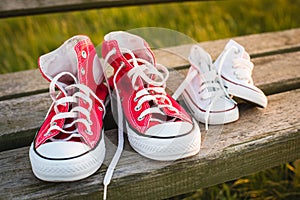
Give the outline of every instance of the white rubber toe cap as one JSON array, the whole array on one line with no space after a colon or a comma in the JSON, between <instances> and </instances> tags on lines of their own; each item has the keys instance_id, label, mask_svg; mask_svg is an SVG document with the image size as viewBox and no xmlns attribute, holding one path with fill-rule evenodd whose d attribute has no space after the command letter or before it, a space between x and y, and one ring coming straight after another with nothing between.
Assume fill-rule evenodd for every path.
<instances>
[{"instance_id":1,"label":"white rubber toe cap","mask_svg":"<svg viewBox=\"0 0 300 200\"><path fill-rule=\"evenodd\" d=\"M90 150L90 149L87 145L80 142L73 142L67 141L69 142L52 142L46 143L42 145L36 149L37 152L44 157L52 159L64 159L75 157L83 154Z\"/></svg>"},{"instance_id":2,"label":"white rubber toe cap","mask_svg":"<svg viewBox=\"0 0 300 200\"><path fill-rule=\"evenodd\" d=\"M186 122L166 122L168 123L164 123L156 125L151 127L146 131L145 135L159 137L173 137L183 135L191 131L192 130L194 125L192 123Z\"/></svg>"},{"instance_id":3,"label":"white rubber toe cap","mask_svg":"<svg viewBox=\"0 0 300 200\"><path fill-rule=\"evenodd\" d=\"M210 111L213 112L225 112L229 110L233 109L237 106L233 103L234 102L230 100L225 97L217 99L215 102L214 102Z\"/></svg>"}]
</instances>

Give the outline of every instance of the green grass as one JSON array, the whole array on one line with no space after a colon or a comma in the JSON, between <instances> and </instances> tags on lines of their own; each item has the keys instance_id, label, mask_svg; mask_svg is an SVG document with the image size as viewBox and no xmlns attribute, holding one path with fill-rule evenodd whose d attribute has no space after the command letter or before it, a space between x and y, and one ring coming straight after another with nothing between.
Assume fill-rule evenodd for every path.
<instances>
[{"instance_id":1,"label":"green grass","mask_svg":"<svg viewBox=\"0 0 300 200\"><path fill-rule=\"evenodd\" d=\"M162 27L178 31L198 41L203 41L249 34L287 29L296 27L300 27L300 0L234 0L229 1L190 2L141 6L124 7L120 8L110 8L77 12L72 12L22 17L4 19L0 19L0 39L2 47L0 50L0 73L5 73L28 69L37 68L37 59L40 55L48 52L56 48L64 41L70 37L77 34L85 34L89 36L95 44L100 44L105 34L114 30L126 30L143 27Z\"/></svg>"},{"instance_id":2,"label":"green grass","mask_svg":"<svg viewBox=\"0 0 300 200\"><path fill-rule=\"evenodd\" d=\"M204 41L250 34L296 28L300 28L300 0L233 0L227 1L193 2L154 5L148 6L113 8L75 12L0 19L0 40L1 44L0 53L0 73L5 73L37 68L37 60L39 56L56 48L68 38L77 34L87 34L96 45L101 43L105 34L115 30L127 30L144 27L161 27L178 31L198 41ZM204 189L200 189L196 192L172 198L173 199L226 199L295 199L300 198L300 160L286 164L235 180Z\"/></svg>"}]
</instances>

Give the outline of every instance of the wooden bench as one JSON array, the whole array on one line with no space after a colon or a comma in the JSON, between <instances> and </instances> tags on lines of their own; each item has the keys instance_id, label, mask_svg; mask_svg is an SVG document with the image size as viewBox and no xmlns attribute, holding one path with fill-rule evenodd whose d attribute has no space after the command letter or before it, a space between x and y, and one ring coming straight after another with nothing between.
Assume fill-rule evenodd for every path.
<instances>
[{"instance_id":1,"label":"wooden bench","mask_svg":"<svg viewBox=\"0 0 300 200\"><path fill-rule=\"evenodd\" d=\"M300 109L300 29L293 29L284 31L250 35L233 38L245 47L250 54L255 65L253 76L255 84L263 90L268 96L269 103L267 109L260 109L248 104L239 104L240 118L237 122L222 126L211 126L208 132L204 131L204 127L201 123L202 137L201 151L198 155L173 162L158 162L143 157L133 151L128 143L125 144L125 149L117 166L111 183L108 188L108 199L163 199L186 193L234 179L300 158L300 119L299 115ZM48 92L48 83L43 79L37 69L0 75L0 189L1 199L42 199L46 198L55 199L101 199L103 194L103 177L116 147L108 143L116 143L117 135L117 126L111 122L111 112L105 119L106 131L107 155L103 165L94 175L81 181L66 183L47 183L36 179L32 173L28 156L29 146L37 130L41 124L51 103ZM175 88L179 83L173 76L177 73L181 73L183 77L187 72L188 62L175 54L189 51L191 45L184 45L161 50L154 51L159 62L171 68L171 77L168 83L168 88ZM220 54L228 39L219 40L200 43L200 45L210 53L214 59Z\"/></svg>"}]
</instances>

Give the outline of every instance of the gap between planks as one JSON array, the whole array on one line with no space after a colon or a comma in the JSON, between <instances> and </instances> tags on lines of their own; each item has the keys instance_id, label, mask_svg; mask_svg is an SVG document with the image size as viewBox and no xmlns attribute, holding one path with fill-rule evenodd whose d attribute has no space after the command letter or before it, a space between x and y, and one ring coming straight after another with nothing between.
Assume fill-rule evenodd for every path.
<instances>
[{"instance_id":1,"label":"gap between planks","mask_svg":"<svg viewBox=\"0 0 300 200\"><path fill-rule=\"evenodd\" d=\"M281 54L284 52L292 52L299 51L300 45L300 29L291 29L282 31L256 34L243 36L232 38L245 47L249 54L257 57L269 55L274 53L277 54ZM40 70L27 70L24 71L0 75L0 101L39 93L47 91L49 83L43 79L39 71ZM165 65L170 68L178 69L187 68L188 64L187 60L181 57L187 58L191 45L181 45L183 46L172 47L158 51L156 51L157 61ZM212 58L215 59L221 52L229 40L228 38L214 41L201 42L200 45L211 54Z\"/></svg>"},{"instance_id":2,"label":"gap between planks","mask_svg":"<svg viewBox=\"0 0 300 200\"><path fill-rule=\"evenodd\" d=\"M38 128L42 123L51 103L51 99L48 94L45 93L39 94L10 100L0 101L0 151L29 145L34 135ZM295 52L293 53L282 54L252 59L256 66L253 72L253 76L255 84L266 92L267 95L299 88L300 84L300 69L298 63L300 63L300 52ZM176 90L176 89L187 73L187 69L183 70L177 71L171 71L169 80L167 84L167 90L171 93ZM107 112L108 116L106 116L104 123L107 131L109 129L116 128L116 125L113 119L111 112ZM284 71L282 68L284 65Z\"/></svg>"}]
</instances>

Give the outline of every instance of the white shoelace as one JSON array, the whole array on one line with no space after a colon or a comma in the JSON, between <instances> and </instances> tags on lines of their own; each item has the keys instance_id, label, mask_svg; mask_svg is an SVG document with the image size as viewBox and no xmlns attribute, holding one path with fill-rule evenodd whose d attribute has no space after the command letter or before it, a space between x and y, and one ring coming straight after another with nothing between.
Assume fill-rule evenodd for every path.
<instances>
[{"instance_id":1,"label":"white shoelace","mask_svg":"<svg viewBox=\"0 0 300 200\"><path fill-rule=\"evenodd\" d=\"M146 83L148 87L140 90L136 94L133 100L137 102L137 105L134 109L138 111L142 106L143 103L151 101L156 105L144 110L140 115L137 120L142 120L146 115L156 113L165 115L161 110L161 108L167 108L175 112L180 113L177 109L173 107L170 99L166 95L165 88L165 84L168 78L169 73L167 69L162 65L158 64L155 66L149 62L145 60L140 58L136 58L132 51L128 50L130 49L120 48L121 52L124 54L128 53L131 57L128 62L132 63L134 67L126 74L131 80L132 86L136 91L139 87L136 85L137 79L142 80ZM113 80L114 85L114 89L116 92L117 103L118 123L118 147L105 175L103 182L104 186L104 194L103 199L106 199L107 195L107 188L112 178L113 172L120 158L121 154L123 150L124 143L123 128L123 115L121 102L119 93L118 91L116 78L122 69L125 65L124 63L120 63L119 69L115 72ZM104 66L108 66L108 59L116 53L116 49L112 49L107 55L104 61ZM164 121L157 119L153 118L149 120L160 122L163 123ZM169 103L163 105L159 104L159 100L160 101ZM160 80L153 80L152 77L156 77ZM160 69L165 75L165 76L159 71ZM111 91L109 89L110 95L112 99ZM105 77L107 82L109 78Z\"/></svg>"},{"instance_id":2,"label":"white shoelace","mask_svg":"<svg viewBox=\"0 0 300 200\"><path fill-rule=\"evenodd\" d=\"M210 70L210 71L203 74L202 73L202 77L205 77L205 82L204 80L200 86L199 85L198 93L203 93L201 98L204 100L209 99L211 99L209 106L206 108L205 117L205 129L208 130L208 125L209 115L212 107L215 102L219 97L226 96L227 94L224 87L221 85L220 87L220 78L215 70ZM196 68L190 73L188 73L186 77L174 93L172 97L177 100L191 81L200 73L197 68L193 65L190 66Z\"/></svg>"},{"instance_id":3,"label":"white shoelace","mask_svg":"<svg viewBox=\"0 0 300 200\"><path fill-rule=\"evenodd\" d=\"M72 74L68 72L61 72L54 77L50 84L49 90L53 103L55 114L51 120L50 127L45 135L49 134L51 131L56 130L69 135L67 138L62 139L58 139L50 138L51 142L52 141L62 140L67 141L74 137L82 137L79 132L77 128L70 131L64 130L74 126L74 125L78 123L82 123L86 128L86 133L92 136L91 126L93 122L92 122L90 118L90 114L92 107L93 102L92 101L91 96L100 103L101 107L104 111L104 117L105 113L105 106L102 100L100 100L92 90L88 87L82 84L78 84L76 77ZM62 77L66 75L69 76L74 80L74 84L68 85L57 81ZM65 106L67 103L77 105L67 112L61 112L58 110L58 106L61 105ZM61 119L75 119L71 123L67 124L65 123L62 128L57 125L55 121ZM60 94L56 96L55 89L56 85L60 85L61 92L62 92L66 95L58 100L57 98ZM89 105L88 110L78 105L79 99L81 99ZM79 118L79 114L81 114L86 118Z\"/></svg>"},{"instance_id":4,"label":"white shoelace","mask_svg":"<svg viewBox=\"0 0 300 200\"><path fill-rule=\"evenodd\" d=\"M254 64L249 60L239 57L241 58L237 58L233 59L233 66L235 76L239 79L249 83L252 84L253 84L252 75L252 71L254 67ZM227 50L226 49L219 63L219 66L215 66L218 68L218 74L221 74L221 71L223 67L225 60L227 56L231 51L237 52L240 50L236 47L234 46L230 46Z\"/></svg>"}]
</instances>

